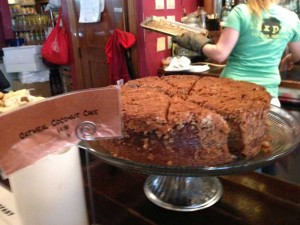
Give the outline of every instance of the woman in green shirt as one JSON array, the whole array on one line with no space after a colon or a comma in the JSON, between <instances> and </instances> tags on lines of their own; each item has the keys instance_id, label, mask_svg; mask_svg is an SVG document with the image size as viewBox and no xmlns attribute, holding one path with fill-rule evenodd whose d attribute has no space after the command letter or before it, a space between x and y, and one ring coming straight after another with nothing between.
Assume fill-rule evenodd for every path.
<instances>
[{"instance_id":1,"label":"woman in green shirt","mask_svg":"<svg viewBox=\"0 0 300 225\"><path fill-rule=\"evenodd\" d=\"M184 34L173 38L174 42L185 48L202 53L215 62L222 63L227 60L226 65L220 76L240 80L251 82L264 86L273 98L271 103L275 105L280 106L278 98L278 87L281 81L279 68L280 62L283 64L289 64L300 60L300 24L298 16L294 13L278 5L279 0L248 0L248 4L239 4L232 10L227 19L222 25L222 31L218 41L215 45L207 37L190 32ZM287 46L290 53L282 59L283 54Z\"/></svg>"}]
</instances>

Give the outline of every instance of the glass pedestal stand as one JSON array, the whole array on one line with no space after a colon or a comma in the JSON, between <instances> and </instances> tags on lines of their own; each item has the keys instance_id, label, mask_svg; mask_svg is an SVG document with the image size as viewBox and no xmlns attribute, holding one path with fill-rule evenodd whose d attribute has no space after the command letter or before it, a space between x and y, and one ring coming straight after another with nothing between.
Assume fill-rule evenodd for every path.
<instances>
[{"instance_id":1,"label":"glass pedestal stand","mask_svg":"<svg viewBox=\"0 0 300 225\"><path fill-rule=\"evenodd\" d=\"M144 192L148 199L155 204L163 208L175 211L194 211L202 209L209 207L217 202L221 198L223 191L222 185L218 178L214 177L187 177L165 176L160 176L150 175L145 182L144 187Z\"/></svg>"},{"instance_id":2,"label":"glass pedestal stand","mask_svg":"<svg viewBox=\"0 0 300 225\"><path fill-rule=\"evenodd\" d=\"M271 153L260 153L255 157L250 159L238 158L227 164L219 165L212 167L198 166L194 167L190 166L174 166L147 164L116 157L111 154L108 148L101 145L101 139L97 139L91 140L91 133L85 138L84 129L77 131L79 137L83 140L78 145L87 150L107 163L123 169L149 175L144 185L144 193L150 201L159 206L170 210L179 211L194 211L203 209L211 206L217 202L221 197L223 192L222 185L217 177L225 175L247 172L268 165L273 161L282 157L292 152L298 145L300 141L300 127L293 115L283 109L272 105L269 115L269 120L268 135L272 138L271 145L272 150ZM121 151L123 146L117 146Z\"/></svg>"}]
</instances>

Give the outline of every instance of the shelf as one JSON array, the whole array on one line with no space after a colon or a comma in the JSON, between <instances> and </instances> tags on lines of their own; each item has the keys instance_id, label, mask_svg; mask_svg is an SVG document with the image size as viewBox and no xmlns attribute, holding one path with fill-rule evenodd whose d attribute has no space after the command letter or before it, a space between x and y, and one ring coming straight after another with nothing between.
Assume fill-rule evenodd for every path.
<instances>
[{"instance_id":1,"label":"shelf","mask_svg":"<svg viewBox=\"0 0 300 225\"><path fill-rule=\"evenodd\" d=\"M28 16L33 15L37 15L37 13L27 13L25 14L12 14L11 17L13 18L21 16Z\"/></svg>"},{"instance_id":2,"label":"shelf","mask_svg":"<svg viewBox=\"0 0 300 225\"><path fill-rule=\"evenodd\" d=\"M8 4L11 5L17 5L28 6L32 6L36 4L36 1L34 0L8 0Z\"/></svg>"},{"instance_id":3,"label":"shelf","mask_svg":"<svg viewBox=\"0 0 300 225\"><path fill-rule=\"evenodd\" d=\"M36 4L48 4L50 2L47 0L36 0Z\"/></svg>"}]
</instances>

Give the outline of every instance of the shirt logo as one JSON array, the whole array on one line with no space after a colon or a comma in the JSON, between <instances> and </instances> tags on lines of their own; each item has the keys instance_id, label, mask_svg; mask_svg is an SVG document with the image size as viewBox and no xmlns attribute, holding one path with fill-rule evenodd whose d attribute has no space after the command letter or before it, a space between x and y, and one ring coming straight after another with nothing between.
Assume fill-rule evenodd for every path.
<instances>
[{"instance_id":1,"label":"shirt logo","mask_svg":"<svg viewBox=\"0 0 300 225\"><path fill-rule=\"evenodd\" d=\"M271 17L269 18L264 20L261 27L261 31L266 38L273 39L277 38L279 33L281 29L280 21L277 19L273 17Z\"/></svg>"}]
</instances>

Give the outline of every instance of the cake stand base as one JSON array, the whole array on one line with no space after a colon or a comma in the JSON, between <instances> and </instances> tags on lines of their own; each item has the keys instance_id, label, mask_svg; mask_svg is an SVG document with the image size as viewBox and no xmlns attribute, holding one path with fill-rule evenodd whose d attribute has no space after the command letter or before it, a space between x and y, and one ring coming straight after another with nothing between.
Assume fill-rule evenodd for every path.
<instances>
[{"instance_id":1,"label":"cake stand base","mask_svg":"<svg viewBox=\"0 0 300 225\"><path fill-rule=\"evenodd\" d=\"M151 175L146 179L144 186L144 192L148 199L155 204L161 207L169 210L178 211L194 211L203 209L209 207L217 202L221 198L223 191L222 185L219 179L215 177L187 177L165 176L161 176Z\"/></svg>"}]
</instances>

